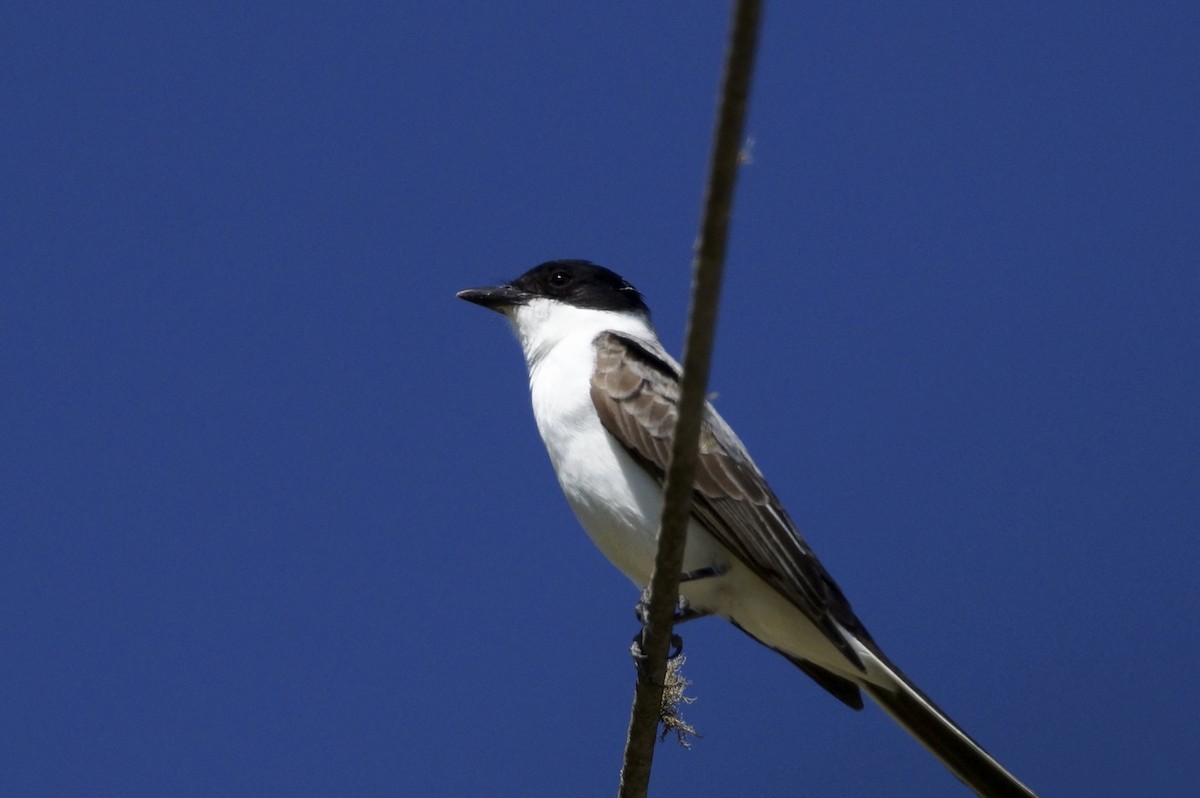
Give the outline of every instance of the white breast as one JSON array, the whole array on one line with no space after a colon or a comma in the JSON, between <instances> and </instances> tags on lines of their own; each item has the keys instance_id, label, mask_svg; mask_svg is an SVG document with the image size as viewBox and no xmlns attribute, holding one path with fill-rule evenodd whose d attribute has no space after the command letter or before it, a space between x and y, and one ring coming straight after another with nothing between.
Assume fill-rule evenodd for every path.
<instances>
[{"instance_id":1,"label":"white breast","mask_svg":"<svg viewBox=\"0 0 1200 798\"><path fill-rule=\"evenodd\" d=\"M645 320L623 314L581 309L537 298L516 310L511 320L521 342L528 363L534 416L565 496L592 541L640 590L649 583L656 551L656 536L662 508L662 491L657 483L601 425L591 398L591 379L595 363L594 338L605 330L622 332L642 340L658 340ZM709 610L731 619L767 645L838 668L849 665L805 617L697 524L690 524L683 571L718 566L726 570L722 577L697 580L681 585L681 591L696 608Z\"/></svg>"},{"instance_id":2,"label":"white breast","mask_svg":"<svg viewBox=\"0 0 1200 798\"><path fill-rule=\"evenodd\" d=\"M655 538L662 501L659 485L639 467L601 425L590 395L595 353L592 341L599 330L583 329L563 336L530 365L530 383L534 415L564 494L586 532L609 560L641 588L648 584L655 551Z\"/></svg>"}]
</instances>

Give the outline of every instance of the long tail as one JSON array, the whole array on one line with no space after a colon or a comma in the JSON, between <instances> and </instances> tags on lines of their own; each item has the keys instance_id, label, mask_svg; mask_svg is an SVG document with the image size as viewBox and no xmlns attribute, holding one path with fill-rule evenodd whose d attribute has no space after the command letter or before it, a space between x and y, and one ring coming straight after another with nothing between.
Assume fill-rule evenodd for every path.
<instances>
[{"instance_id":1,"label":"long tail","mask_svg":"<svg viewBox=\"0 0 1200 798\"><path fill-rule=\"evenodd\" d=\"M893 665L873 651L867 668L886 678L860 682L860 686L883 709L931 752L966 785L985 798L1037 798L1036 794L1006 769L958 726Z\"/></svg>"}]
</instances>

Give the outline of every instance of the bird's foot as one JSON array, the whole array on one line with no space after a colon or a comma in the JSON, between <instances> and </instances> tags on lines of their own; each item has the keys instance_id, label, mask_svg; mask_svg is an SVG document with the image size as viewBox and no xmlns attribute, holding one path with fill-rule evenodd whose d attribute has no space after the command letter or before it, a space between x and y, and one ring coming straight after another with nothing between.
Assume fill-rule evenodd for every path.
<instances>
[{"instance_id":1,"label":"bird's foot","mask_svg":"<svg viewBox=\"0 0 1200 798\"><path fill-rule=\"evenodd\" d=\"M693 608L686 596L678 596L671 624L676 625L708 615L710 611ZM680 584L721 576L728 572L728 567L714 565L691 571L683 572L680 576ZM635 608L635 616L643 627L647 626L649 615L649 608L650 590L648 586L642 592L639 600Z\"/></svg>"},{"instance_id":2,"label":"bird's foot","mask_svg":"<svg viewBox=\"0 0 1200 798\"><path fill-rule=\"evenodd\" d=\"M630 649L631 656L638 671L640 680L650 680L653 676L648 669L649 658L644 649L644 628L633 637ZM670 637L670 645L667 656L668 663L681 657L683 649L683 641L679 635L672 633Z\"/></svg>"}]
</instances>

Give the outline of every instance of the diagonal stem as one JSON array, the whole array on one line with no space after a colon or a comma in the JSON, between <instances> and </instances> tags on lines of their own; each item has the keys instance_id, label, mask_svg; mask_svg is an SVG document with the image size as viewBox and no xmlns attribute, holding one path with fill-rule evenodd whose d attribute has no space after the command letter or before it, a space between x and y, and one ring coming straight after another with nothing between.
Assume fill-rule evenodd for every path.
<instances>
[{"instance_id":1,"label":"diagonal stem","mask_svg":"<svg viewBox=\"0 0 1200 798\"><path fill-rule=\"evenodd\" d=\"M762 0L739 0L735 6L724 70L714 145L710 162L703 217L693 265L693 289L684 354L680 402L664 493L665 501L658 539L658 550L650 586L648 620L644 629L642 651L647 659L636 687L619 789L619 798L643 798L647 793L665 677L673 613L678 596L700 432L711 361L720 288L762 7Z\"/></svg>"}]
</instances>

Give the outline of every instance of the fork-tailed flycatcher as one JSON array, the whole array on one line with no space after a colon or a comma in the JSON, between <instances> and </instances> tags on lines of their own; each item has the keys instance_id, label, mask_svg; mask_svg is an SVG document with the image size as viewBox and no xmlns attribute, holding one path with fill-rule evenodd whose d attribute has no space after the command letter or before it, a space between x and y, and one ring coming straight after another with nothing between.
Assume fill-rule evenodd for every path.
<instances>
[{"instance_id":1,"label":"fork-tailed flycatcher","mask_svg":"<svg viewBox=\"0 0 1200 798\"><path fill-rule=\"evenodd\" d=\"M641 589L650 582L663 499L662 489L680 392L680 367L659 342L642 296L629 282L607 269L579 259L543 263L508 284L460 291L458 297L504 314L517 334L527 362L534 415L563 492L585 530L602 552ZM843 703L860 710L864 691L978 795L1037 797L948 717L885 656L799 532L736 435L710 405L705 407L683 572L702 576L682 582L680 592L691 611L720 615L757 640L782 654Z\"/></svg>"}]
</instances>

